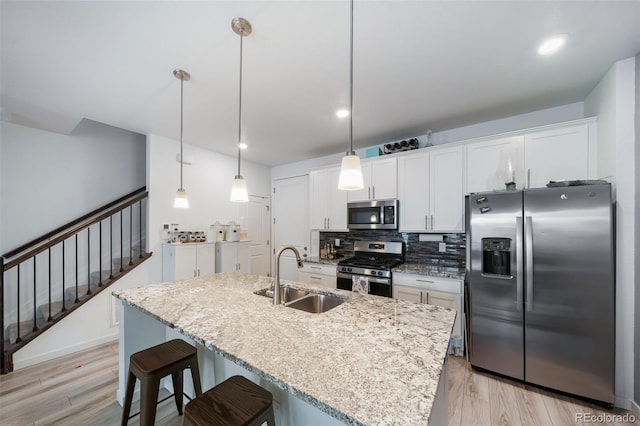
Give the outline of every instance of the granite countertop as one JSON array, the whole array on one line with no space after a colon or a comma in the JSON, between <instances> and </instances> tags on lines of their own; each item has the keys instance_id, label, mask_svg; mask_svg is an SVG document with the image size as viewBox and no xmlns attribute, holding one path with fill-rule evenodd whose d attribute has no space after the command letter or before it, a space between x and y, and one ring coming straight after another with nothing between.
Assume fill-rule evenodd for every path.
<instances>
[{"instance_id":1,"label":"granite countertop","mask_svg":"<svg viewBox=\"0 0 640 426\"><path fill-rule=\"evenodd\" d=\"M465 271L457 268L439 266L435 265L412 263L405 263L392 269L393 272L422 275L453 279L464 280L465 276Z\"/></svg>"},{"instance_id":2,"label":"granite countertop","mask_svg":"<svg viewBox=\"0 0 640 426\"><path fill-rule=\"evenodd\" d=\"M345 258L343 257L342 257L334 259L329 259L321 258L317 256L313 256L311 257L307 257L304 261L304 262L313 263L326 264L333 265L337 265L339 261L343 260Z\"/></svg>"},{"instance_id":3,"label":"granite countertop","mask_svg":"<svg viewBox=\"0 0 640 426\"><path fill-rule=\"evenodd\" d=\"M253 294L257 290L271 286L271 278L235 272L116 291L115 296L254 373L347 424L356 425L388 425L427 424L445 360L456 311L435 306L312 286L283 280L281 284L299 288L309 288L317 292L337 294L347 299L342 305L322 314L312 314L280 305L274 306L271 299Z\"/></svg>"}]
</instances>

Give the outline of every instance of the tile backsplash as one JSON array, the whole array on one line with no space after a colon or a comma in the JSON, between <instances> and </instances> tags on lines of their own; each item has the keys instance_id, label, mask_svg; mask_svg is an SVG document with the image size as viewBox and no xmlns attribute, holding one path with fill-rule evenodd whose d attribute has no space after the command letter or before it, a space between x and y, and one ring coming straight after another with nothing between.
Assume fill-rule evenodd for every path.
<instances>
[{"instance_id":1,"label":"tile backsplash","mask_svg":"<svg viewBox=\"0 0 640 426\"><path fill-rule=\"evenodd\" d=\"M319 247L323 248L325 244L333 244L336 238L340 239L341 245L336 248L339 256L352 257L354 241L377 241L404 242L406 247L405 262L425 264L464 269L466 258L466 234L441 234L446 245L446 252L439 252L439 242L419 242L419 233L405 233L387 230L353 230L349 232L319 232Z\"/></svg>"}]
</instances>

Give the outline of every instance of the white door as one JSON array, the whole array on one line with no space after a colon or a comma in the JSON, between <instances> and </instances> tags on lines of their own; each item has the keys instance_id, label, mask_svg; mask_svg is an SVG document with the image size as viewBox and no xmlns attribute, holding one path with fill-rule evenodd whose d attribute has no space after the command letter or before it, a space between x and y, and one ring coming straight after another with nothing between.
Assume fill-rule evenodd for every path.
<instances>
[{"instance_id":1,"label":"white door","mask_svg":"<svg viewBox=\"0 0 640 426\"><path fill-rule=\"evenodd\" d=\"M270 246L270 212L269 199L265 197L254 196L250 195L247 205L248 229L248 238L250 241L250 272L255 275L270 276Z\"/></svg>"},{"instance_id":2,"label":"white door","mask_svg":"<svg viewBox=\"0 0 640 426\"><path fill-rule=\"evenodd\" d=\"M374 200L393 199L397 198L397 165L396 158L386 158L384 159L376 160L372 161L371 180L371 194L370 199Z\"/></svg>"},{"instance_id":3,"label":"white door","mask_svg":"<svg viewBox=\"0 0 640 426\"><path fill-rule=\"evenodd\" d=\"M295 246L302 257L309 246L309 182L308 175L289 178L274 180L273 207L273 247L272 254L276 254L282 246ZM289 250L282 254L280 265L280 278L296 281L298 276L297 265L294 254Z\"/></svg>"}]
</instances>

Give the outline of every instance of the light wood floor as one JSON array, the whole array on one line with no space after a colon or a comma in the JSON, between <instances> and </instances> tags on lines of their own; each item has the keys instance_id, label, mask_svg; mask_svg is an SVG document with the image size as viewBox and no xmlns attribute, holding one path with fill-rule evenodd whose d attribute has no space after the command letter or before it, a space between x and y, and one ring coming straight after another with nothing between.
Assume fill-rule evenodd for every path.
<instances>
[{"instance_id":1,"label":"light wood floor","mask_svg":"<svg viewBox=\"0 0 640 426\"><path fill-rule=\"evenodd\" d=\"M111 343L11 373L0 377L0 425L119 425L122 409L115 400L118 383L118 372L117 343ZM463 358L451 357L449 373L449 425L524 425L528 426L569 425L583 425L576 418L576 413L606 414L601 408L504 379L473 371ZM158 406L156 425L177 426L182 425L182 417L178 416L173 399L169 399ZM139 425L138 416L129 421L129 425ZM625 411L605 411L609 414L624 414ZM134 404L132 414L139 408ZM615 424L611 423L583 423L588 424ZM635 425L640 426L640 421L636 420Z\"/></svg>"}]
</instances>

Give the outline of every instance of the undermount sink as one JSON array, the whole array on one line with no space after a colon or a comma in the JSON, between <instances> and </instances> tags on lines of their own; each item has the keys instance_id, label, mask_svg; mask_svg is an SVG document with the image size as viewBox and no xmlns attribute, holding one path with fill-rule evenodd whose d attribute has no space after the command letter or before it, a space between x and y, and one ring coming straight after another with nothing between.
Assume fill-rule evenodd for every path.
<instances>
[{"instance_id":1,"label":"undermount sink","mask_svg":"<svg viewBox=\"0 0 640 426\"><path fill-rule=\"evenodd\" d=\"M308 295L309 292L302 290L297 289L290 287L281 287L280 290L281 300L285 303L290 302ZM273 290L269 288L266 288L255 292L255 294L267 297L273 298Z\"/></svg>"},{"instance_id":2,"label":"undermount sink","mask_svg":"<svg viewBox=\"0 0 640 426\"><path fill-rule=\"evenodd\" d=\"M312 294L286 304L285 306L311 313L324 313L342 304L345 300L339 297L330 295Z\"/></svg>"}]
</instances>

